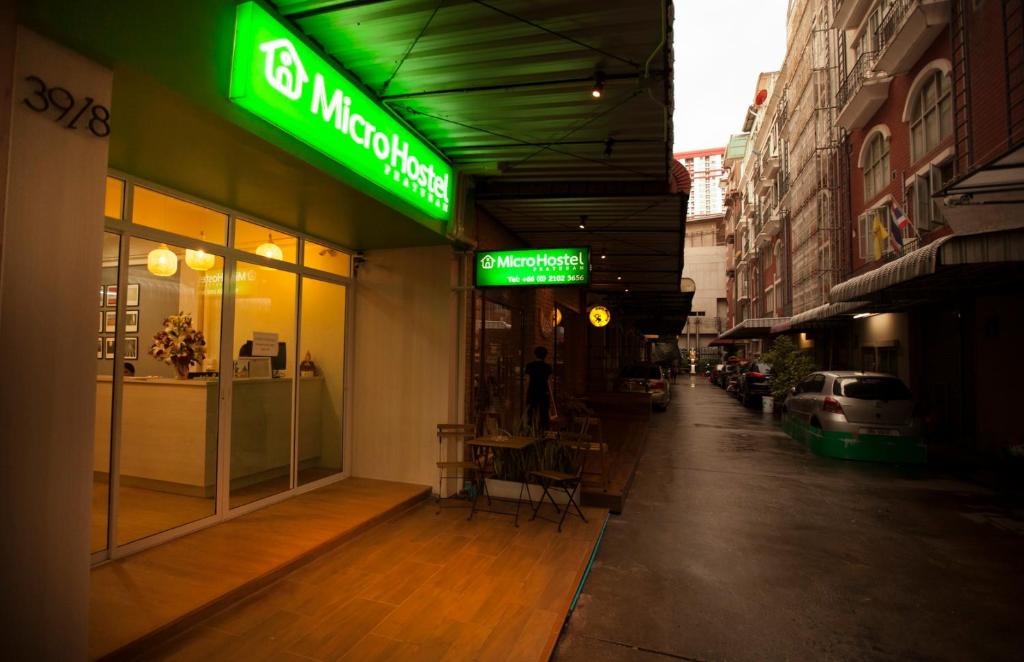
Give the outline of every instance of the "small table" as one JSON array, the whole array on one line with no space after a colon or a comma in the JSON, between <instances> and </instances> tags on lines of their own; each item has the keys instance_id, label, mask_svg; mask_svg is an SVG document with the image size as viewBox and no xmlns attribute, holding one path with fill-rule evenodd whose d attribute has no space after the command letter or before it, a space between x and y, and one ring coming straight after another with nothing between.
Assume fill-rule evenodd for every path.
<instances>
[{"instance_id":1,"label":"small table","mask_svg":"<svg viewBox=\"0 0 1024 662\"><path fill-rule=\"evenodd\" d=\"M504 436L486 436L469 440L464 443L473 449L474 455L489 450L503 449L515 451L525 456L526 449L537 443L538 439L531 437L514 436L510 437ZM477 502L485 487L486 476L481 472L481 485L474 497L470 514L467 519L471 519L477 511L508 515L512 513L502 511L477 508ZM524 473L520 495L516 502L516 509L514 515L514 525L518 528L518 518L523 490L525 490L532 509L532 502ZM487 459L480 460L485 464Z\"/></svg>"}]
</instances>

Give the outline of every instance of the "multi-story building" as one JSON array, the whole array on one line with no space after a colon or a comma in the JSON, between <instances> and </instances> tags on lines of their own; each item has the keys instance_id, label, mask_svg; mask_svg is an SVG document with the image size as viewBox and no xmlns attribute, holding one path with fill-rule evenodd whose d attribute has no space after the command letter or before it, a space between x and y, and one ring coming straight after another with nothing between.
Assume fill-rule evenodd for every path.
<instances>
[{"instance_id":1,"label":"multi-story building","mask_svg":"<svg viewBox=\"0 0 1024 662\"><path fill-rule=\"evenodd\" d=\"M673 157L682 163L690 173L692 182L692 189L688 205L687 218L692 219L723 214L723 195L719 183L722 173L722 165L725 147L708 149L676 153Z\"/></svg>"},{"instance_id":2,"label":"multi-story building","mask_svg":"<svg viewBox=\"0 0 1024 662\"><path fill-rule=\"evenodd\" d=\"M1024 122L1024 0L794 0L789 9L787 54L774 92L758 97L763 106L743 128L750 132L745 156L726 154L726 236L737 248L725 265L735 287L734 323L723 339L744 339L771 322L761 335L797 334L821 368L875 370L897 374L908 383L929 423L929 440L977 456L1021 443L1011 405L1023 396L1021 385L991 379L989 353L1013 348L1024 321ZM777 242L765 235L776 210L780 227ZM759 244L781 252L774 264L765 262Z\"/></svg>"},{"instance_id":3,"label":"multi-story building","mask_svg":"<svg viewBox=\"0 0 1024 662\"><path fill-rule=\"evenodd\" d=\"M674 155L677 161L683 164L690 174L692 185L686 224L686 259L682 276L694 280L695 290L691 309L679 346L705 353L710 343L727 328L727 304L725 266L727 249L725 239L725 219L722 190L720 185L725 147L679 153Z\"/></svg>"}]
</instances>

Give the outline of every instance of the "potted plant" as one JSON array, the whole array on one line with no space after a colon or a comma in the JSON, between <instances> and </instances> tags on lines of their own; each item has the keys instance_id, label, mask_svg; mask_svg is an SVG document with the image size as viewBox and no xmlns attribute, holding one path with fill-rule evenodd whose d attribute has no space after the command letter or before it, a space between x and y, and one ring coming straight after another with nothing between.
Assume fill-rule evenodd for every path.
<instances>
[{"instance_id":1,"label":"potted plant","mask_svg":"<svg viewBox=\"0 0 1024 662\"><path fill-rule=\"evenodd\" d=\"M175 368L177 378L182 379L187 378L189 368L193 363L201 365L205 357L206 343L203 334L192 326L192 316L181 312L171 315L164 320L163 327L154 337L149 353L153 357Z\"/></svg>"},{"instance_id":2,"label":"potted plant","mask_svg":"<svg viewBox=\"0 0 1024 662\"><path fill-rule=\"evenodd\" d=\"M771 396L774 402L782 403L793 388L808 374L814 371L816 367L812 358L798 348L792 339L785 335L775 340L770 350L760 358L772 366ZM777 412L781 416L781 407L773 407L773 413Z\"/></svg>"}]
</instances>

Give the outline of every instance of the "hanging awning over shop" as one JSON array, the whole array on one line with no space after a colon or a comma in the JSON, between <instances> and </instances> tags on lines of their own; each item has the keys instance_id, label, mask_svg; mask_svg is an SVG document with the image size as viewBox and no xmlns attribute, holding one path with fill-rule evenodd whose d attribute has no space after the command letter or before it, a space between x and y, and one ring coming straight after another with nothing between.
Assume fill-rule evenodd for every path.
<instances>
[{"instance_id":1,"label":"hanging awning over shop","mask_svg":"<svg viewBox=\"0 0 1024 662\"><path fill-rule=\"evenodd\" d=\"M738 341L733 339L723 338L720 337L710 342L707 346L714 347L726 347L735 345L740 343Z\"/></svg>"},{"instance_id":2,"label":"hanging awning over shop","mask_svg":"<svg viewBox=\"0 0 1024 662\"><path fill-rule=\"evenodd\" d=\"M724 332L718 337L721 339L741 339L762 338L767 337L772 334L772 328L776 325L780 324L789 320L791 318L773 318L752 318L744 320L738 324Z\"/></svg>"},{"instance_id":3,"label":"hanging awning over shop","mask_svg":"<svg viewBox=\"0 0 1024 662\"><path fill-rule=\"evenodd\" d=\"M868 301L901 304L948 297L950 292L973 286L1009 286L1024 274L1024 230L1005 231L963 236L946 236L872 271L839 284L830 290L830 299L834 302Z\"/></svg>"},{"instance_id":4,"label":"hanging awning over shop","mask_svg":"<svg viewBox=\"0 0 1024 662\"><path fill-rule=\"evenodd\" d=\"M771 330L772 334L802 331L840 322L848 318L850 314L865 306L865 302L855 301L821 305L793 316L787 320L773 326Z\"/></svg>"}]
</instances>

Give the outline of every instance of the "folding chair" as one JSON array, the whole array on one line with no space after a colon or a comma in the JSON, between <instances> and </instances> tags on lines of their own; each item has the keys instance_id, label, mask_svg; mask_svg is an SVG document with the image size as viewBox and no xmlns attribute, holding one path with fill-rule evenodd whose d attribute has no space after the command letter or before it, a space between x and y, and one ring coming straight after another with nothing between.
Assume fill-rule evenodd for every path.
<instances>
[{"instance_id":1,"label":"folding chair","mask_svg":"<svg viewBox=\"0 0 1024 662\"><path fill-rule=\"evenodd\" d=\"M575 509L579 517L585 522L587 521L575 499L581 484L586 462L588 438L584 432L571 439L562 438L557 442L567 453L570 470L565 472L553 470L538 470L530 471L529 475L538 479L542 488L542 494L534 506L531 521L535 519L543 502L546 497L560 515L558 522L558 531L561 532L565 518L571 508ZM567 495L569 502L561 509L551 493L551 489L559 489Z\"/></svg>"},{"instance_id":2,"label":"folding chair","mask_svg":"<svg viewBox=\"0 0 1024 662\"><path fill-rule=\"evenodd\" d=\"M460 492L467 479L471 476L476 483L483 483L482 477L483 467L476 462L465 460L466 454L462 443L475 436L475 426L471 424L444 424L437 424L438 456L437 465L439 476L439 484L436 501L439 515L441 506L444 483L447 480L455 480L458 486L456 493ZM456 454L457 460L449 460L450 452L447 445L452 443L456 444ZM490 499L488 494L488 503Z\"/></svg>"}]
</instances>

